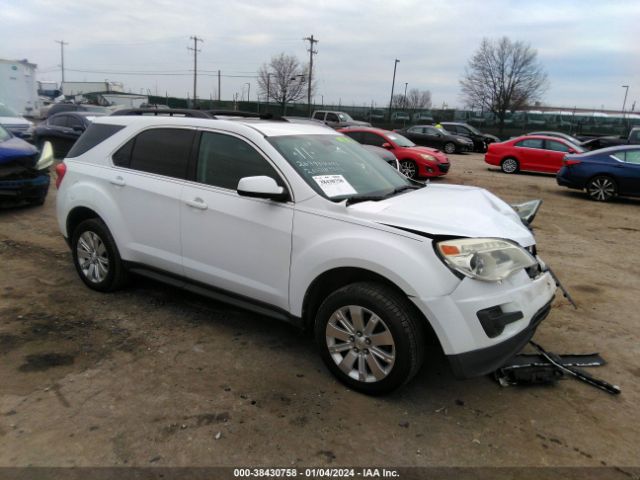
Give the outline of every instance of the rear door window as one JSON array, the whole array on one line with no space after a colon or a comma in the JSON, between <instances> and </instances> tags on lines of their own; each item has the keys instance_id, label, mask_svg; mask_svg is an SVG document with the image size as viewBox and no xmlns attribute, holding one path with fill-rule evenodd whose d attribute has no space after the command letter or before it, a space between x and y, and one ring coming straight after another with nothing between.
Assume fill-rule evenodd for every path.
<instances>
[{"instance_id":1,"label":"rear door window","mask_svg":"<svg viewBox=\"0 0 640 480\"><path fill-rule=\"evenodd\" d=\"M64 127L67 126L67 121L68 115L59 115L49 119L47 123L52 126Z\"/></svg>"},{"instance_id":2,"label":"rear door window","mask_svg":"<svg viewBox=\"0 0 640 480\"><path fill-rule=\"evenodd\" d=\"M543 140L541 139L527 139L519 142L514 145L517 147L531 148L538 149L543 149Z\"/></svg>"},{"instance_id":3,"label":"rear door window","mask_svg":"<svg viewBox=\"0 0 640 480\"><path fill-rule=\"evenodd\" d=\"M333 113L327 113L326 120L328 122L333 122L338 123L339 121L339 116Z\"/></svg>"},{"instance_id":4,"label":"rear door window","mask_svg":"<svg viewBox=\"0 0 640 480\"><path fill-rule=\"evenodd\" d=\"M324 119L324 112L316 112L314 115L314 119L320 120L323 121Z\"/></svg>"},{"instance_id":5,"label":"rear door window","mask_svg":"<svg viewBox=\"0 0 640 480\"><path fill-rule=\"evenodd\" d=\"M368 132L362 132L362 139L361 143L368 145L372 145L380 147L388 141L383 137L374 133Z\"/></svg>"},{"instance_id":6,"label":"rear door window","mask_svg":"<svg viewBox=\"0 0 640 480\"><path fill-rule=\"evenodd\" d=\"M569 151L569 147L564 144L560 142L551 140L547 140L546 143L546 149L559 152L567 152Z\"/></svg>"},{"instance_id":7,"label":"rear door window","mask_svg":"<svg viewBox=\"0 0 640 480\"><path fill-rule=\"evenodd\" d=\"M187 178L187 166L194 137L196 131L187 129L159 128L142 132L135 139L132 150L129 168L150 173L183 179Z\"/></svg>"}]
</instances>

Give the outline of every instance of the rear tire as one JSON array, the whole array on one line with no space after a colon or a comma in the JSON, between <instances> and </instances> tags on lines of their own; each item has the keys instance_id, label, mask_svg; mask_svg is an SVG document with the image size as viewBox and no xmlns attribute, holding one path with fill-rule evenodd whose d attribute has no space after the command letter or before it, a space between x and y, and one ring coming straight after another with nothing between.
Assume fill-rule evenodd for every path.
<instances>
[{"instance_id":1,"label":"rear tire","mask_svg":"<svg viewBox=\"0 0 640 480\"><path fill-rule=\"evenodd\" d=\"M617 195L617 185L614 179L608 176L600 175L589 180L586 186L587 193L592 200L605 202L610 200Z\"/></svg>"},{"instance_id":2,"label":"rear tire","mask_svg":"<svg viewBox=\"0 0 640 480\"><path fill-rule=\"evenodd\" d=\"M103 221L97 218L93 218L81 222L74 230L71 239L71 247L75 267L82 281L91 289L103 292L108 292L120 289L127 283L128 275L119 254L115 241Z\"/></svg>"},{"instance_id":3,"label":"rear tire","mask_svg":"<svg viewBox=\"0 0 640 480\"><path fill-rule=\"evenodd\" d=\"M416 315L414 308L402 294L383 284L368 282L357 282L332 292L321 305L316 315L314 329L316 345L325 364L340 381L352 389L371 395L381 395L395 390L413 378L423 363L425 342L424 329Z\"/></svg>"},{"instance_id":4,"label":"rear tire","mask_svg":"<svg viewBox=\"0 0 640 480\"><path fill-rule=\"evenodd\" d=\"M516 159L510 157L503 160L502 160L501 164L501 168L504 173L511 174L516 173L518 172L520 168L519 163Z\"/></svg>"}]
</instances>

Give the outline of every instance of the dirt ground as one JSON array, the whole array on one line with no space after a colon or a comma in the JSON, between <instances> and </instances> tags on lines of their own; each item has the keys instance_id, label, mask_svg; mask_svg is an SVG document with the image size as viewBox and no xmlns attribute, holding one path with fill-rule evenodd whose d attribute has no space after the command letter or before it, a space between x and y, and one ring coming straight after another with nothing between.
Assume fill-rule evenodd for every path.
<instances>
[{"instance_id":1,"label":"dirt ground","mask_svg":"<svg viewBox=\"0 0 640 480\"><path fill-rule=\"evenodd\" d=\"M44 207L0 209L0 466L166 466L259 465L520 466L604 466L632 467L640 465L640 341L640 200L618 200L605 205L589 201L583 194L558 187L553 176L530 174L511 176L487 168L479 154L451 155L452 172L440 182L483 186L511 203L540 197L545 201L535 221L540 255L552 266L580 306L576 311L559 295L550 316L540 327L535 338L548 349L560 353L600 352L609 364L590 372L622 387L622 394L615 397L573 380L563 380L553 387L500 387L489 377L458 382L435 349L415 380L396 394L373 399L346 389L332 378L314 351L312 341L287 325L142 279L117 294L100 294L87 289L76 276L68 249L56 226L54 187Z\"/></svg>"}]
</instances>

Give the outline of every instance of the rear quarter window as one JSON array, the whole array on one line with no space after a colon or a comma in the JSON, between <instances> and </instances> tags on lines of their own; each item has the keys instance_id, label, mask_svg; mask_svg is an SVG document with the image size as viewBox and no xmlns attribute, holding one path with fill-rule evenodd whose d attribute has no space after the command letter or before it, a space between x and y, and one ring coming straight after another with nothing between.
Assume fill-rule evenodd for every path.
<instances>
[{"instance_id":1,"label":"rear quarter window","mask_svg":"<svg viewBox=\"0 0 640 480\"><path fill-rule=\"evenodd\" d=\"M80 156L124 128L125 126L105 124L91 124L84 133L80 136L67 155L67 158L72 158Z\"/></svg>"}]
</instances>

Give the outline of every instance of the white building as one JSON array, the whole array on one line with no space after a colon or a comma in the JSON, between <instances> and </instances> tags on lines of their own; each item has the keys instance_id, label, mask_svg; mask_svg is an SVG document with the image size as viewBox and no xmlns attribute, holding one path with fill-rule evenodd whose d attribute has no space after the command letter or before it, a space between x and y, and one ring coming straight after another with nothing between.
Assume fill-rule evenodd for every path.
<instances>
[{"instance_id":1,"label":"white building","mask_svg":"<svg viewBox=\"0 0 640 480\"><path fill-rule=\"evenodd\" d=\"M39 112L39 103L37 89L37 85L35 76L37 65L24 60L12 60L0 59L0 102L16 111L22 115L29 116L37 116Z\"/></svg>"}]
</instances>

